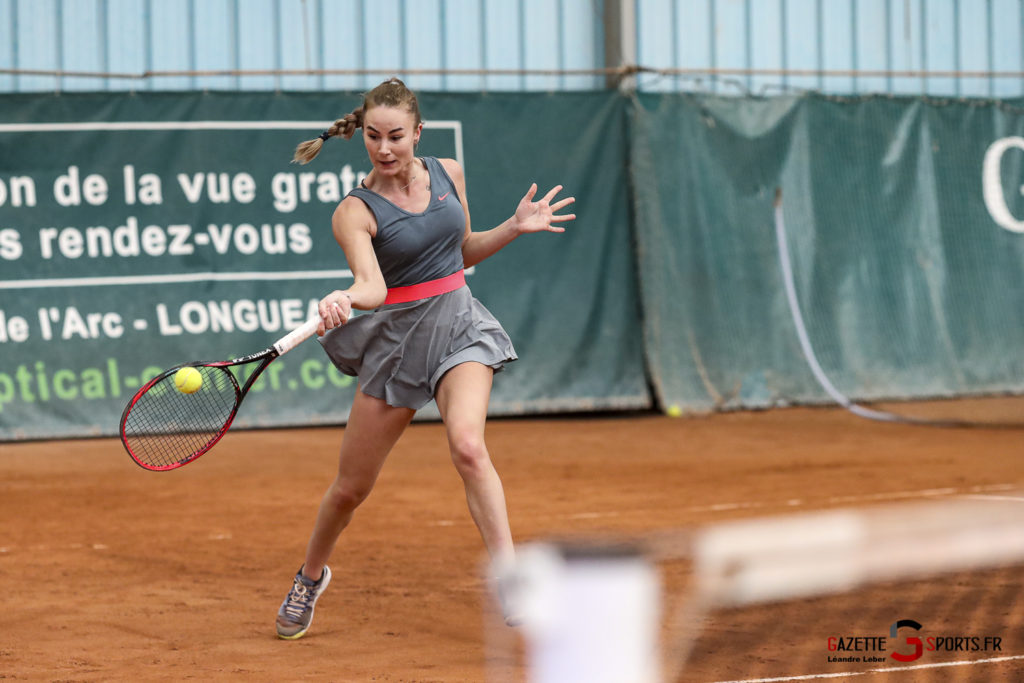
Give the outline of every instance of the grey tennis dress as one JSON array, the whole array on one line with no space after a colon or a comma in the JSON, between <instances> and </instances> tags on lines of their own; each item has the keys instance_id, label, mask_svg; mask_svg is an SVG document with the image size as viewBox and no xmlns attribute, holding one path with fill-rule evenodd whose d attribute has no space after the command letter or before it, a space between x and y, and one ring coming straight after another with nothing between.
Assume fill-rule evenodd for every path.
<instances>
[{"instance_id":1,"label":"grey tennis dress","mask_svg":"<svg viewBox=\"0 0 1024 683\"><path fill-rule=\"evenodd\" d=\"M499 372L506 363L517 359L511 340L498 322L464 285L454 291L406 303L387 304L370 312L357 315L344 325L330 330L318 340L332 361L344 374L358 377L360 388L365 394L385 400L389 405L418 409L433 399L439 379L450 369L462 363L477 361ZM362 186L350 191L368 206L377 221L377 234L371 241L388 289L409 286L447 277L463 268L461 248L465 229L465 215L452 180L436 158L422 158L430 177L431 198L427 209L420 214L403 210L384 197Z\"/></svg>"}]
</instances>

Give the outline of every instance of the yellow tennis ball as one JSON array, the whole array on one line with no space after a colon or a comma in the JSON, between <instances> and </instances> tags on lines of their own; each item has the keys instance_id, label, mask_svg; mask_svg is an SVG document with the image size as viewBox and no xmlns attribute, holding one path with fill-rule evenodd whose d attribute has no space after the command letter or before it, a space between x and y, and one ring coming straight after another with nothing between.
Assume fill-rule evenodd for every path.
<instances>
[{"instance_id":1,"label":"yellow tennis ball","mask_svg":"<svg viewBox=\"0 0 1024 683\"><path fill-rule=\"evenodd\" d=\"M679 405L673 404L667 408L666 412L669 417L677 418L682 416L682 410Z\"/></svg>"},{"instance_id":2,"label":"yellow tennis ball","mask_svg":"<svg viewBox=\"0 0 1024 683\"><path fill-rule=\"evenodd\" d=\"M187 394L193 394L201 388L203 381L201 373L193 367L183 367L177 371L174 378L176 388L181 392Z\"/></svg>"}]
</instances>

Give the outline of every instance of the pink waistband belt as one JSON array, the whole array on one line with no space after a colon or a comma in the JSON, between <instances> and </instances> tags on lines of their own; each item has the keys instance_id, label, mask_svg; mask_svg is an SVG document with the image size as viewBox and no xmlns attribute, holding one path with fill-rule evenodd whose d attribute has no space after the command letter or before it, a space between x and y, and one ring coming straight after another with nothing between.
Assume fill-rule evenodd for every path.
<instances>
[{"instance_id":1,"label":"pink waistband belt","mask_svg":"<svg viewBox=\"0 0 1024 683\"><path fill-rule=\"evenodd\" d=\"M465 271L461 269L445 277L413 285L393 288L388 289L384 305L409 302L436 296L453 291L465 285Z\"/></svg>"}]
</instances>

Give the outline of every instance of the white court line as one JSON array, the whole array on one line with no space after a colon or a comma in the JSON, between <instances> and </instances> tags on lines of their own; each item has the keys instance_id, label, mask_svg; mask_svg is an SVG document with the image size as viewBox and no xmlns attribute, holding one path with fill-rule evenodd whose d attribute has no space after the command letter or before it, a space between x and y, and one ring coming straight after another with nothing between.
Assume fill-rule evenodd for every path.
<instances>
[{"instance_id":1,"label":"white court line","mask_svg":"<svg viewBox=\"0 0 1024 683\"><path fill-rule=\"evenodd\" d=\"M764 503L748 502L743 503L721 503L687 508L686 512L691 513L718 512L723 512L744 509L754 509L764 507Z\"/></svg>"},{"instance_id":2,"label":"white court line","mask_svg":"<svg viewBox=\"0 0 1024 683\"><path fill-rule=\"evenodd\" d=\"M964 497L975 497L989 499L1004 499L1024 502L1024 498L1006 496L982 495L990 492L1011 491L1020 488L1010 484L997 484L974 486L966 489L948 488L938 488L913 491L903 491L866 494L855 496L839 496L825 499L825 504L856 504L860 503L960 495ZM748 502L736 503L721 503L689 507L685 509L685 513L723 512L744 509L753 509L773 507L800 507L818 502L801 499L787 499L786 501L771 503Z\"/></svg>"},{"instance_id":3,"label":"white court line","mask_svg":"<svg viewBox=\"0 0 1024 683\"><path fill-rule=\"evenodd\" d=\"M81 549L104 550L109 549L109 546L101 543L92 543L90 544L78 543L69 544L51 547L45 544L38 544L20 548L16 546L0 546L0 554L5 554L25 550L39 552L49 552L53 550L77 550Z\"/></svg>"},{"instance_id":4,"label":"white court line","mask_svg":"<svg viewBox=\"0 0 1024 683\"><path fill-rule=\"evenodd\" d=\"M878 668L849 672L813 674L779 677L748 679L740 679L728 681L718 681L715 683L774 683L786 681L812 680L860 676L878 673L891 673L915 670L960 666L971 666L975 665L1020 660L1024 660L1024 655L1008 656L966 661L946 662L906 666Z\"/></svg>"},{"instance_id":5,"label":"white court line","mask_svg":"<svg viewBox=\"0 0 1024 683\"><path fill-rule=\"evenodd\" d=\"M795 508L808 506L813 507L818 504L840 504L852 505L863 503L947 496L951 497L956 496L966 499L1003 500L1018 502L1024 502L1024 497L993 495L987 492L1017 491L1021 487L1008 484L995 484L991 485L977 485L963 489L951 488L941 488L850 496L834 497L819 501L792 498L774 502L741 502L719 503L688 507L682 510L684 514L700 514L730 512L740 510L770 510L776 508ZM631 509L627 511L584 511L562 514L554 517L558 519L578 521L618 517L634 514L649 514L657 511L649 509ZM437 522L427 522L433 526Z\"/></svg>"},{"instance_id":6,"label":"white court line","mask_svg":"<svg viewBox=\"0 0 1024 683\"><path fill-rule=\"evenodd\" d=\"M845 496L835 497L828 499L828 503L841 503L856 502L877 501L898 500L908 498L918 498L944 496L956 494L960 491L955 488L938 488L936 489L928 489L917 491L891 492L885 493L869 494L857 496Z\"/></svg>"},{"instance_id":7,"label":"white court line","mask_svg":"<svg viewBox=\"0 0 1024 683\"><path fill-rule=\"evenodd\" d=\"M1010 501L1024 503L1024 496L1000 496L994 495L972 494L963 496L965 498L975 500L987 500Z\"/></svg>"},{"instance_id":8,"label":"white court line","mask_svg":"<svg viewBox=\"0 0 1024 683\"><path fill-rule=\"evenodd\" d=\"M970 490L974 492L997 491L1010 491L1019 489L1019 486L1012 484L998 484L994 485L982 485L971 487Z\"/></svg>"},{"instance_id":9,"label":"white court line","mask_svg":"<svg viewBox=\"0 0 1024 683\"><path fill-rule=\"evenodd\" d=\"M621 514L616 511L610 511L606 512L584 512L567 515L567 518L573 520L596 519L611 517L617 517Z\"/></svg>"}]
</instances>

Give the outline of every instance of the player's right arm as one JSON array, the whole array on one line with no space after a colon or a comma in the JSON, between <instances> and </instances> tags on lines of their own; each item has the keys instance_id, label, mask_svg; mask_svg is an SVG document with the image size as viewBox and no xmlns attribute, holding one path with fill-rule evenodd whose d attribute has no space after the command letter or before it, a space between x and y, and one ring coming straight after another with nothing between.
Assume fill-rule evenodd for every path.
<instances>
[{"instance_id":1,"label":"player's right arm","mask_svg":"<svg viewBox=\"0 0 1024 683\"><path fill-rule=\"evenodd\" d=\"M374 216L365 203L356 197L346 197L338 206L332 218L332 228L335 239L343 250L354 280L352 285L345 290L334 290L319 302L319 311L322 321L318 334L342 324L348 320L352 309L370 310L382 305L387 295L387 288L373 249L371 241L376 229Z\"/></svg>"}]
</instances>

